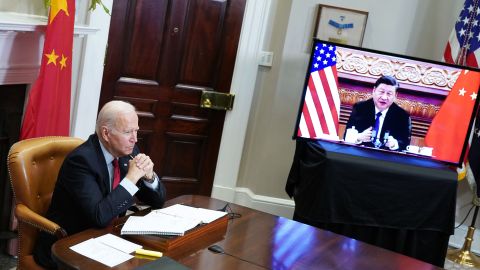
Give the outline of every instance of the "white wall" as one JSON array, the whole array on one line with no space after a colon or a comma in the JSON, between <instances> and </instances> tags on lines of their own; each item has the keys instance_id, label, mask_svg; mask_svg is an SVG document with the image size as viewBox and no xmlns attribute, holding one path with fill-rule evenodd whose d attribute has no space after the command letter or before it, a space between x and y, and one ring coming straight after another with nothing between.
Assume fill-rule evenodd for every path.
<instances>
[{"instance_id":1,"label":"white wall","mask_svg":"<svg viewBox=\"0 0 480 270\"><path fill-rule=\"evenodd\" d=\"M0 11L5 11L25 14L36 15L46 16L47 12L43 0L17 0L13 1L7 0L1 0L0 3Z\"/></svg>"}]
</instances>

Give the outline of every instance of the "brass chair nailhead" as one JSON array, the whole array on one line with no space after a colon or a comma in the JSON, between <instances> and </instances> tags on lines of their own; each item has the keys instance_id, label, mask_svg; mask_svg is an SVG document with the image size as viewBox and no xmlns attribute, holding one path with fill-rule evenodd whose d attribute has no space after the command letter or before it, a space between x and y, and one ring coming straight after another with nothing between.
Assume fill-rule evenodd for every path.
<instances>
[{"instance_id":1,"label":"brass chair nailhead","mask_svg":"<svg viewBox=\"0 0 480 270\"><path fill-rule=\"evenodd\" d=\"M38 199L40 199L40 195L38 193L36 197Z\"/></svg>"},{"instance_id":2,"label":"brass chair nailhead","mask_svg":"<svg viewBox=\"0 0 480 270\"><path fill-rule=\"evenodd\" d=\"M51 155L50 160L54 160L54 157L52 156Z\"/></svg>"}]
</instances>

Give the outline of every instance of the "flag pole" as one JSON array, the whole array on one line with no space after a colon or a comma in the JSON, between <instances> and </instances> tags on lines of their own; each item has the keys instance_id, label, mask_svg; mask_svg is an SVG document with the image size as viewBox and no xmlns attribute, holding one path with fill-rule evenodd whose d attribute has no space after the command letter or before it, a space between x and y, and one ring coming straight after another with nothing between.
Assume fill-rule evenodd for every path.
<instances>
[{"instance_id":1,"label":"flag pole","mask_svg":"<svg viewBox=\"0 0 480 270\"><path fill-rule=\"evenodd\" d=\"M468 53L473 54L470 50L471 42L473 39L473 35L470 35L474 32L473 27L477 25L478 17L477 11L480 5L480 0L472 0L468 8L466 0L462 11L460 14L458 23L464 22L463 24L462 31L466 31L466 33L457 32L456 28L452 29L456 35L452 35L454 41L458 41L460 48L460 50L456 56L456 58L446 52L450 50L450 39L447 45L444 55L444 59L448 61L453 61L455 64L464 66L473 65L478 68L478 64L467 63L467 57ZM461 249L448 249L446 258L455 263L471 267L480 268L480 258L471 251L471 246L473 241L475 229L475 224L479 210L480 202L478 195L478 190L476 184L474 189L471 184L472 189L475 194L473 199L474 213L471 224L468 228L464 243ZM471 137L468 143L472 151L471 143L473 144ZM467 178L470 182L468 175L469 173L467 168ZM468 159L471 160L470 153ZM477 117L476 121L478 121L478 113ZM475 123L475 127L477 127L477 123ZM465 38L460 38L462 36Z\"/></svg>"},{"instance_id":2,"label":"flag pole","mask_svg":"<svg viewBox=\"0 0 480 270\"><path fill-rule=\"evenodd\" d=\"M466 234L464 243L461 249L449 250L447 253L447 259L454 262L458 264L465 265L471 267L480 268L480 258L471 251L471 247L473 240L475 229L475 224L477 217L479 209L479 205L475 204L475 208L474 213L471 224L468 228L467 234Z\"/></svg>"}]
</instances>

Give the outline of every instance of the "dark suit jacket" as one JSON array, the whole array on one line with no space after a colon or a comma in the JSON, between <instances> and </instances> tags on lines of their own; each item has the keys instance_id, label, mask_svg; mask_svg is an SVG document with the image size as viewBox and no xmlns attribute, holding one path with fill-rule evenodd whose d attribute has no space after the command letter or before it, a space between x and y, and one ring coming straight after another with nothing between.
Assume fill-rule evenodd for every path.
<instances>
[{"instance_id":1,"label":"dark suit jacket","mask_svg":"<svg viewBox=\"0 0 480 270\"><path fill-rule=\"evenodd\" d=\"M134 202L134 197L121 185L110 192L110 179L105 158L102 152L97 135L91 135L88 140L72 151L66 158L61 167L53 194L51 203L46 216L64 228L69 235L94 227L106 227L113 219L126 211ZM140 179L137 183L139 190L135 195L139 200L155 208L161 208L165 200L165 188L161 182L156 190L147 187ZM43 232L39 237L34 253L35 260L46 266L53 262L43 261L50 259L50 247L56 239ZM128 170L128 163L129 157L121 157L119 160L121 179L125 177ZM138 155L139 151L136 146L131 155Z\"/></svg>"},{"instance_id":2,"label":"dark suit jacket","mask_svg":"<svg viewBox=\"0 0 480 270\"><path fill-rule=\"evenodd\" d=\"M411 119L408 113L396 104L394 102L390 107L385 117L380 136L383 140L386 131L398 141L399 147L399 151L403 150L410 144L411 136ZM354 105L352 112L346 126L346 130L354 126L359 133L370 127L373 127L375 122L375 106L372 98L367 100L359 102ZM367 142L362 144L373 148L373 143Z\"/></svg>"}]
</instances>

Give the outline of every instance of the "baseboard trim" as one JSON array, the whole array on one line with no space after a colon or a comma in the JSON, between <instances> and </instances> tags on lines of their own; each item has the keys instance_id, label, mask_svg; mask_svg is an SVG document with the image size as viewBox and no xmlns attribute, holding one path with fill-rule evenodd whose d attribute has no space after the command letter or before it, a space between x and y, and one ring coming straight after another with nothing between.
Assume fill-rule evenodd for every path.
<instances>
[{"instance_id":1,"label":"baseboard trim","mask_svg":"<svg viewBox=\"0 0 480 270\"><path fill-rule=\"evenodd\" d=\"M258 195L253 192L247 188L237 188L233 189L226 187L218 186L214 186L211 197L231 202L254 209L268 213L292 219L295 205L293 200L284 199L273 197Z\"/></svg>"}]
</instances>

